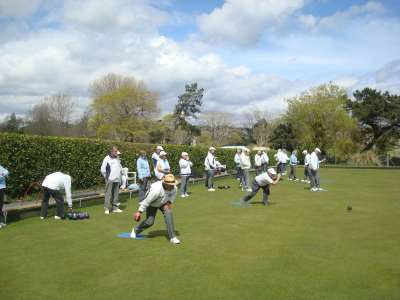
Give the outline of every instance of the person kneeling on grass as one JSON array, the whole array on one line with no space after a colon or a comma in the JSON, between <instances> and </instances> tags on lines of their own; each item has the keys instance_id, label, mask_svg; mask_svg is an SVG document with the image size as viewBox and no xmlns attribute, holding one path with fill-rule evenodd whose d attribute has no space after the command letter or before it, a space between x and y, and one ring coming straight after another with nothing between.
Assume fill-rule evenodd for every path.
<instances>
[{"instance_id":1,"label":"person kneeling on grass","mask_svg":"<svg viewBox=\"0 0 400 300\"><path fill-rule=\"evenodd\" d=\"M146 219L137 226L133 228L130 237L134 238L143 231L153 225L156 217L157 210L161 210L163 214L170 242L174 244L179 244L180 242L175 234L172 210L172 204L175 200L177 191L175 178L173 174L168 174L163 177L163 179L152 184L144 200L139 205L138 211L133 215L136 222L140 221L142 213L146 210Z\"/></svg>"},{"instance_id":2,"label":"person kneeling on grass","mask_svg":"<svg viewBox=\"0 0 400 300\"><path fill-rule=\"evenodd\" d=\"M268 198L270 193L269 184L275 185L279 183L281 175L276 173L275 169L271 168L269 168L266 172L259 175L255 177L255 178L252 185L252 192L240 199L240 204L245 205L256 195L259 190L259 189L263 189L263 202L264 206L269 204Z\"/></svg>"},{"instance_id":3,"label":"person kneeling on grass","mask_svg":"<svg viewBox=\"0 0 400 300\"><path fill-rule=\"evenodd\" d=\"M64 200L63 196L61 192L63 190L65 192L69 210L72 210L72 206L71 185L73 180L70 175L65 174L60 172L56 172L50 174L46 176L42 184L43 190L43 198L41 208L41 219L47 218L48 207L50 196L56 201L56 215L53 217L57 220L63 219L65 218L64 209Z\"/></svg>"}]
</instances>

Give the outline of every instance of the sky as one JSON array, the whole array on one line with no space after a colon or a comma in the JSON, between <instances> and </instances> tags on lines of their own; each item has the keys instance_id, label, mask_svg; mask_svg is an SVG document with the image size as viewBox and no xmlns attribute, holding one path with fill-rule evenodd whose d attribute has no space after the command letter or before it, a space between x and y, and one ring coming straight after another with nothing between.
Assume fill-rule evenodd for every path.
<instances>
[{"instance_id":1,"label":"sky","mask_svg":"<svg viewBox=\"0 0 400 300\"><path fill-rule=\"evenodd\" d=\"M246 112L256 109L279 113L285 110L287 104L285 100L315 86L329 82L338 83L350 93L367 86L400 94L400 1L388 0L196 0L0 0L0 117L15 112L21 116L45 97L60 92L71 95L76 104L75 111L77 117L92 101L88 86L108 72L133 77L144 82L149 89L159 93L162 113L171 113L179 95L183 93L185 84L195 82L204 88L203 111Z\"/></svg>"}]
</instances>

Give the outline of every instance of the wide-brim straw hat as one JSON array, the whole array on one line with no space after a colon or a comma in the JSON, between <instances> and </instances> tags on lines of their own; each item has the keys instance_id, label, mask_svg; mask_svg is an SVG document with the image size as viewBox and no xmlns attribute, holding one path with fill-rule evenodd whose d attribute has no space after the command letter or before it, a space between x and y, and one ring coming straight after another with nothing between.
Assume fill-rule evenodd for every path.
<instances>
[{"instance_id":1,"label":"wide-brim straw hat","mask_svg":"<svg viewBox=\"0 0 400 300\"><path fill-rule=\"evenodd\" d=\"M162 182L167 185L176 186L177 184L177 183L173 174L168 174L163 177Z\"/></svg>"}]
</instances>

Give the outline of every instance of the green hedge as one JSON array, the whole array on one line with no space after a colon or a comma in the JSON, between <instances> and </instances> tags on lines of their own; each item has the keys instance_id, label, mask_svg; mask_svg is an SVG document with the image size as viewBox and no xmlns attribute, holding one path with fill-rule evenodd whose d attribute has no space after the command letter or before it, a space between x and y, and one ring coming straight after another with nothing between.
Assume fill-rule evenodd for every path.
<instances>
[{"instance_id":1,"label":"green hedge","mask_svg":"<svg viewBox=\"0 0 400 300\"><path fill-rule=\"evenodd\" d=\"M17 134L0 134L0 164L10 171L10 175L7 181L7 193L13 197L22 195L31 182L42 180L49 173L57 171L67 172L76 179L73 187L83 189L93 187L103 182L99 169L104 158L113 144L117 145L122 153L122 165L132 170L136 170L136 163L137 153L142 149L146 151L151 165L151 157L156 145L150 144L138 144L92 139L56 137L47 137ZM192 147L184 145L163 145L169 156L170 165L174 174L179 174L178 162L182 151L188 152L194 165L193 170L196 175L202 175L204 159L207 152L207 147ZM235 150L217 149L217 158L230 169L234 168L233 158Z\"/></svg>"},{"instance_id":2,"label":"green hedge","mask_svg":"<svg viewBox=\"0 0 400 300\"><path fill-rule=\"evenodd\" d=\"M112 145L117 145L122 153L121 158L123 166L136 171L136 160L138 152L143 149L147 152L149 161L152 166L151 155L157 145L152 144L139 144L83 138L51 137L17 134L0 133L0 164L10 171L10 175L7 181L7 193L14 198L22 195L29 185L33 182L42 180L47 174L58 171L66 172L75 178L74 188L87 189L103 183L103 179L99 170L103 159L107 154ZM204 159L208 151L207 147L198 146L194 147L183 145L162 145L168 153L168 158L174 175L179 175L179 161L181 152L185 151L189 153L191 160L194 164L192 169L195 176L202 176L204 172ZM233 161L235 150L231 149L217 149L216 155L221 164L226 164L228 170L233 170L235 166ZM268 152L271 166L276 164L274 157L275 151ZM252 165L254 161L254 153L252 153Z\"/></svg>"}]
</instances>

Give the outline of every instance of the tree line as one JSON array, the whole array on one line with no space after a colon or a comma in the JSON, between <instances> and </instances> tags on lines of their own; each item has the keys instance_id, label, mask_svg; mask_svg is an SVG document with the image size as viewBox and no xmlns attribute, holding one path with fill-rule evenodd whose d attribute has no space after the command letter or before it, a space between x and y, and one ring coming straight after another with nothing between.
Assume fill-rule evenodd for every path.
<instances>
[{"instance_id":1,"label":"tree line","mask_svg":"<svg viewBox=\"0 0 400 300\"><path fill-rule=\"evenodd\" d=\"M134 78L110 73L91 83L89 87L91 102L83 113L77 118L75 109L77 102L69 95L61 92L44 98L23 117L19 117L14 113L7 116L0 124L0 131L44 135L94 137L140 143L147 143L205 145L259 145L273 148L300 149L310 149L317 145L330 155L345 160L357 153L372 151L378 154L385 153L399 146L400 132L400 96L368 88L355 91L350 98L344 89L331 83L312 88L297 96L287 99L287 110L279 115L275 115L267 108L256 108L239 116L229 112L213 111L202 111L204 90L195 83L186 84L182 94L177 97L177 102L168 114L160 115L159 95L146 86L145 83Z\"/></svg>"}]
</instances>

